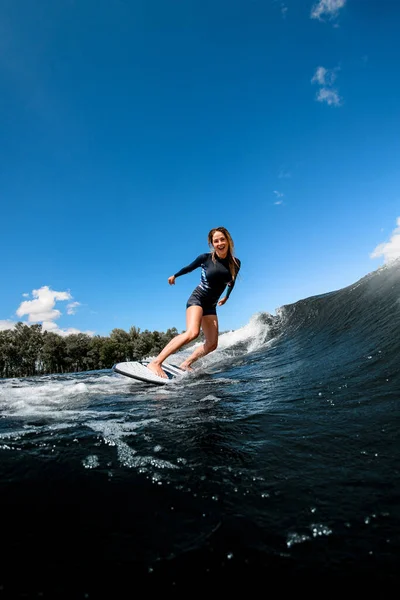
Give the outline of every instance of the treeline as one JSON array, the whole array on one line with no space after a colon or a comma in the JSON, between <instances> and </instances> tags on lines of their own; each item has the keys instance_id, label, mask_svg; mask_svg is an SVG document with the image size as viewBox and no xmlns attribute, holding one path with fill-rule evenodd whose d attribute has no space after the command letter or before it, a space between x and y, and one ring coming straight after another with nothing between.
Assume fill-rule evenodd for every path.
<instances>
[{"instance_id":1,"label":"treeline","mask_svg":"<svg viewBox=\"0 0 400 600\"><path fill-rule=\"evenodd\" d=\"M52 332L42 331L42 327L39 323L29 326L19 322L14 329L0 331L0 378L25 377L56 373L67 373L111 368L117 362L136 360L158 354L169 341L178 334L177 328L168 329L165 333L145 330L141 332L139 328L133 327L127 332L122 329L114 329L108 337L98 336L92 337L82 333L68 335L64 337Z\"/></svg>"}]
</instances>

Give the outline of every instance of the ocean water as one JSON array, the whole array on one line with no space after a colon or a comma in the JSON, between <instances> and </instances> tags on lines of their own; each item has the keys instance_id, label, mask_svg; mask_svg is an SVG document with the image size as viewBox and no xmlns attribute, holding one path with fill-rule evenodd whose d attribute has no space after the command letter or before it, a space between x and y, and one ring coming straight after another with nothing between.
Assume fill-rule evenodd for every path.
<instances>
[{"instance_id":1,"label":"ocean water","mask_svg":"<svg viewBox=\"0 0 400 600\"><path fill-rule=\"evenodd\" d=\"M199 362L195 372L163 387L148 386L109 371L0 380L0 462L1 534L0 597L49 598L133 598L156 592L190 595L206 592L270 594L286 590L323 597L337 585L344 593L349 585L391 597L392 586L399 581L400 533L399 428L400 375L400 261L371 273L350 287L281 307L274 316L260 311L244 328L221 335L218 350Z\"/></svg>"}]
</instances>

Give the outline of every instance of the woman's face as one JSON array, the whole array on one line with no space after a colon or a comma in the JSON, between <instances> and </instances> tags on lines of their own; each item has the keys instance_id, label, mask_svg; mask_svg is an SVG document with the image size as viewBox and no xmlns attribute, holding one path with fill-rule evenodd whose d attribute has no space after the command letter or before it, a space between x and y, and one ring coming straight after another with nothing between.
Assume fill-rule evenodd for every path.
<instances>
[{"instance_id":1,"label":"woman's face","mask_svg":"<svg viewBox=\"0 0 400 600\"><path fill-rule=\"evenodd\" d=\"M224 234L220 231L216 231L213 235L212 240L212 244L217 254L221 258L225 258L227 255L229 246L228 241Z\"/></svg>"}]
</instances>

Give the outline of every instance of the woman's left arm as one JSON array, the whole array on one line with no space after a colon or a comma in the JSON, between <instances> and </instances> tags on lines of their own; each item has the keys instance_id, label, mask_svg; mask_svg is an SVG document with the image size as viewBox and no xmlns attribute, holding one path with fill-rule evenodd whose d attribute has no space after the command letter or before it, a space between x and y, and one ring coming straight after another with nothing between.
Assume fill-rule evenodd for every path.
<instances>
[{"instance_id":1,"label":"woman's left arm","mask_svg":"<svg viewBox=\"0 0 400 600\"><path fill-rule=\"evenodd\" d=\"M227 292L225 296L218 302L218 306L220 306L224 305L229 298L230 295L235 285L236 280L241 264L239 260L240 259L236 259L237 263L237 270L235 278L230 281L227 285Z\"/></svg>"}]
</instances>

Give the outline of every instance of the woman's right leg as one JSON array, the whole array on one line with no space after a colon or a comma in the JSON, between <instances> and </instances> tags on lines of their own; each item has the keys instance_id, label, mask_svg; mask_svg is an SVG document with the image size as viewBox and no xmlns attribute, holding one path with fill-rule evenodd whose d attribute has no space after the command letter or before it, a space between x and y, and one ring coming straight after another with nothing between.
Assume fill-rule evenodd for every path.
<instances>
[{"instance_id":1,"label":"woman's right leg","mask_svg":"<svg viewBox=\"0 0 400 600\"><path fill-rule=\"evenodd\" d=\"M186 315L186 330L185 332L174 337L165 347L156 358L147 365L150 370L161 377L167 377L161 366L164 361L172 354L189 342L197 338L200 332L200 328L203 314L203 310L201 306L191 306L187 308Z\"/></svg>"}]
</instances>

